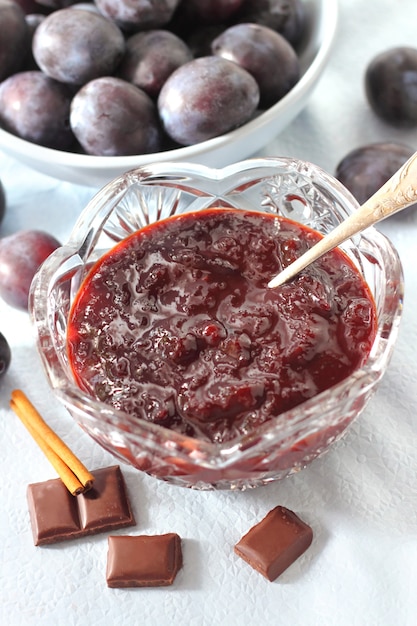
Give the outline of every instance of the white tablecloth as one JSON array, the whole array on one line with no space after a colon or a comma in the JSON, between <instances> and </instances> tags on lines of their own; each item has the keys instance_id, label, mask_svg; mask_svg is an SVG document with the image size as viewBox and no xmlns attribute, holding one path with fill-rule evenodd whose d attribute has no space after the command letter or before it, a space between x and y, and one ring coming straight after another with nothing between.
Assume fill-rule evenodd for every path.
<instances>
[{"instance_id":1,"label":"white tablecloth","mask_svg":"<svg viewBox=\"0 0 417 626\"><path fill-rule=\"evenodd\" d=\"M379 226L394 242L403 261L406 289L405 304L399 339L389 368L374 398L341 442L299 474L270 486L244 493L196 492L165 484L122 465L137 520L133 533L152 534L175 531L183 537L184 565L171 589L108 590L105 580L107 541L106 534L44 548L34 548L26 500L26 484L56 477L52 468L8 406L10 391L17 387L24 389L56 431L92 469L114 463L114 459L81 431L51 394L39 363L27 314L0 304L0 329L10 342L14 358L7 376L0 385L0 623L5 626L166 625L210 625L299 624L305 626L409 626L417 624L417 317L417 211L388 220ZM417 131L397 131L374 117L365 100L362 78L367 64L376 53L394 45L416 45L417 3L413 0L340 0L340 24L329 66L306 108L288 129L263 149L261 154L294 156L312 161L333 173L338 161L352 148L378 140L400 140L417 148ZM5 154L0 154L0 177L7 191L8 210L0 231L3 236L22 228L44 228L64 242L80 211L95 191L51 179L20 165ZM310 549L273 584L267 581L232 553L234 545L241 535L278 503L296 511L315 531Z\"/></svg>"}]
</instances>

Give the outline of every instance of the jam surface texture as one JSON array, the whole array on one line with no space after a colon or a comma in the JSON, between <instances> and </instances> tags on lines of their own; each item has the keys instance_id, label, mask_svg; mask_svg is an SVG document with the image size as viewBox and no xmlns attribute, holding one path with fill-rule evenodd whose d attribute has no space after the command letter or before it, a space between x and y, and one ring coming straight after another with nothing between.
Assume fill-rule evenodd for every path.
<instances>
[{"instance_id":1,"label":"jam surface texture","mask_svg":"<svg viewBox=\"0 0 417 626\"><path fill-rule=\"evenodd\" d=\"M94 397L128 413L193 437L214 442L223 442L254 429L346 378L367 359L376 332L376 310L369 289L354 266L340 250L331 251L307 268L293 280L275 289L266 287L269 280L319 239L321 235L295 222L268 214L231 209L215 208L177 216L149 225L120 242L92 267L76 297L71 310L67 338L68 354L77 384Z\"/></svg>"}]
</instances>

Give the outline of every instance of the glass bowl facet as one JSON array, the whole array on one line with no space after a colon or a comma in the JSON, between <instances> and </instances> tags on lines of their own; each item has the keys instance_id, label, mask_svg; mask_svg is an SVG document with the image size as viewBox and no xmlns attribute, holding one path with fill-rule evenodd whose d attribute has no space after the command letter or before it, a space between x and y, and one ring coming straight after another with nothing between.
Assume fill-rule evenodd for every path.
<instances>
[{"instance_id":1,"label":"glass bowl facet","mask_svg":"<svg viewBox=\"0 0 417 626\"><path fill-rule=\"evenodd\" d=\"M41 267L33 281L30 296L30 314L36 330L38 347L49 382L56 395L86 432L119 459L147 473L175 484L197 488L245 489L280 479L303 468L338 439L366 405L387 367L395 343L402 309L403 287L402 268L397 254L390 241L373 227L341 246L364 277L375 299L378 316L378 330L368 360L347 379L282 415L279 423L269 422L254 432L222 444L209 443L188 437L116 410L94 399L82 391L74 382L66 351L66 332L69 310L76 293L91 264L118 242L145 225L172 215L218 206L267 212L290 218L326 234L357 208L357 202L338 181L313 164L289 158L249 159L218 170L189 163L157 163L130 171L114 180L97 193L81 214L67 243L54 252Z\"/></svg>"},{"instance_id":2,"label":"glass bowl facet","mask_svg":"<svg viewBox=\"0 0 417 626\"><path fill-rule=\"evenodd\" d=\"M55 150L23 140L0 128L0 149L34 169L49 176L78 184L99 188L126 171L150 163L170 161L199 163L213 167L221 167L254 154L287 127L305 106L326 67L335 36L338 17L338 2L334 0L304 0L306 10L308 26L305 39L300 45L298 52L300 60L301 77L297 84L277 103L240 127L227 133L192 146L176 148L152 154L113 157L105 156L95 156Z\"/></svg>"}]
</instances>

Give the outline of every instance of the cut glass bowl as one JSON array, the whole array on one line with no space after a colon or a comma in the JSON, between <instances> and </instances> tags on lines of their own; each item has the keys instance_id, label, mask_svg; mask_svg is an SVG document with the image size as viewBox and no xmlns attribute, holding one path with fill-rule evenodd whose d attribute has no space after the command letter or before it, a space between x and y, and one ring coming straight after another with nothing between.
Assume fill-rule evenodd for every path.
<instances>
[{"instance_id":1,"label":"cut glass bowl","mask_svg":"<svg viewBox=\"0 0 417 626\"><path fill-rule=\"evenodd\" d=\"M112 181L99 192L86 207L74 227L68 242L53 253L40 268L33 282L30 297L30 313L36 329L38 347L49 382L57 397L86 432L119 459L147 473L175 484L202 489L243 489L261 485L299 471L328 449L364 409L386 369L395 343L402 309L403 289L402 269L397 253L388 239L372 227L345 243L342 248L352 260L368 284L375 300L378 316L378 329L369 357L364 365L343 381L252 432L220 445L191 438L111 408L83 392L74 381L66 350L67 321L71 304L91 264L118 242L145 225L172 215L217 206L270 212L290 218L326 234L357 208L357 202L338 181L313 164L288 158L262 158L243 161L220 169L185 163L157 163L130 171Z\"/></svg>"}]
</instances>

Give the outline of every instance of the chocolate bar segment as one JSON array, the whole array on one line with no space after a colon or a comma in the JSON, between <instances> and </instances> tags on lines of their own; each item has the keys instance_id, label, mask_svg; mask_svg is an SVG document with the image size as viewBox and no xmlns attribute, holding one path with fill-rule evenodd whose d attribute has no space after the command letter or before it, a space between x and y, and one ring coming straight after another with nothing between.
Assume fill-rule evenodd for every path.
<instances>
[{"instance_id":1,"label":"chocolate bar segment","mask_svg":"<svg viewBox=\"0 0 417 626\"><path fill-rule=\"evenodd\" d=\"M296 560L311 545L314 531L293 512L281 506L277 506L268 513L264 519L248 531L235 546L235 553L270 581L274 580Z\"/></svg>"},{"instance_id":2,"label":"chocolate bar segment","mask_svg":"<svg viewBox=\"0 0 417 626\"><path fill-rule=\"evenodd\" d=\"M109 536L108 541L108 551L106 579L108 587L114 588L167 586L172 585L179 570L182 566L182 555L181 538L175 533L167 533L168 534L150 536L146 535L136 536Z\"/></svg>"},{"instance_id":3,"label":"chocolate bar segment","mask_svg":"<svg viewBox=\"0 0 417 626\"><path fill-rule=\"evenodd\" d=\"M27 494L32 531L35 545L40 546L54 543L134 525L135 521L130 505L122 473L118 465L99 469L93 472L95 479L93 488L86 492L77 496L72 496L64 485L60 478L32 484L28 486Z\"/></svg>"},{"instance_id":4,"label":"chocolate bar segment","mask_svg":"<svg viewBox=\"0 0 417 626\"><path fill-rule=\"evenodd\" d=\"M82 530L91 531L109 530L131 525L132 514L127 494L123 475L118 465L94 471L94 483L92 488L77 497L80 522Z\"/></svg>"},{"instance_id":5,"label":"chocolate bar segment","mask_svg":"<svg viewBox=\"0 0 417 626\"><path fill-rule=\"evenodd\" d=\"M41 483L29 484L27 494L32 531L35 545L40 545L68 539L79 533L79 523L77 505L77 500L68 490L61 479L53 479Z\"/></svg>"}]
</instances>

